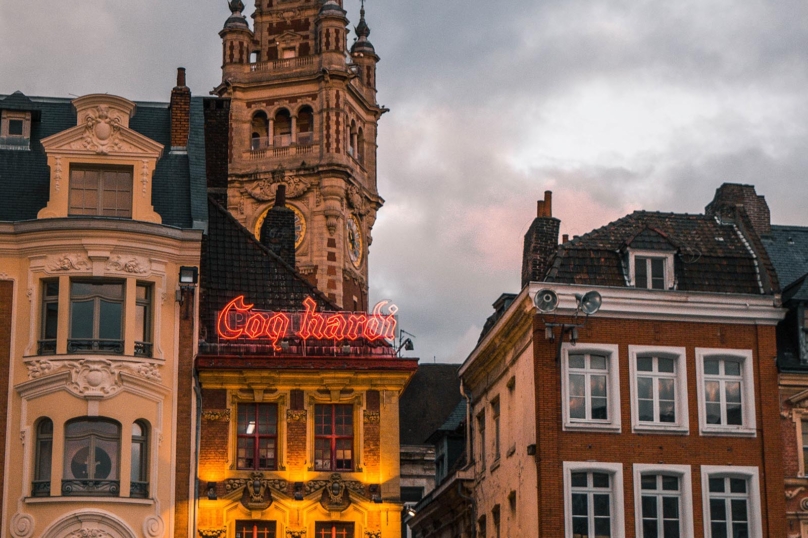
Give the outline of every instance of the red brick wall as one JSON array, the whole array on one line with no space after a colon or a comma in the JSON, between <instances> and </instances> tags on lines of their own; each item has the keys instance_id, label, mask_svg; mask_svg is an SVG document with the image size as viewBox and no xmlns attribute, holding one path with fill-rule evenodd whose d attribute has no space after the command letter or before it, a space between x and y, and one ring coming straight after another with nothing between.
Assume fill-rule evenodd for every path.
<instances>
[{"instance_id":1,"label":"red brick wall","mask_svg":"<svg viewBox=\"0 0 808 538\"><path fill-rule=\"evenodd\" d=\"M687 464L692 466L692 489L694 528L697 535L702 535L703 523L700 465L734 465L759 467L760 476L763 536L785 536L785 509L783 491L782 445L778 395L778 378L774 359L776 352L774 327L590 318L585 329L580 331L579 341L583 343L615 344L619 346L620 371L619 375L622 433L561 432L561 367L556 361L556 344L545 341L543 322L537 316L534 326L539 493L539 515L542 537L564 536L563 461L595 461L623 463L625 523L626 536L635 536L633 463ZM757 429L756 438L733 438L699 435L698 408L695 360L695 347L745 349L753 350ZM628 359L628 345L682 346L686 348L689 418L690 435L631 434L631 398Z\"/></svg>"},{"instance_id":2,"label":"red brick wall","mask_svg":"<svg viewBox=\"0 0 808 538\"><path fill-rule=\"evenodd\" d=\"M191 480L196 476L192 472L192 466L195 462L191 448L194 435L193 425L195 421L192 415L193 409L193 347L194 329L193 312L186 317L182 312L180 316L178 352L177 409L176 440L175 491L175 513L174 538L188 538L188 530L189 518L192 513L190 506L190 490ZM192 308L192 302L186 293L186 308Z\"/></svg>"},{"instance_id":3,"label":"red brick wall","mask_svg":"<svg viewBox=\"0 0 808 538\"><path fill-rule=\"evenodd\" d=\"M0 281L0 446L5 447L7 426L8 404L9 371L11 359L11 331L13 288L13 281ZM0 455L0 506L4 506L3 500L5 457L4 450Z\"/></svg>"},{"instance_id":4,"label":"red brick wall","mask_svg":"<svg viewBox=\"0 0 808 538\"><path fill-rule=\"evenodd\" d=\"M381 432L379 419L371 419L369 420L364 420L363 459L363 463L368 474L373 475L379 472L380 458L380 436ZM373 390L369 390L366 394L367 403L366 408L370 416L379 416L375 414L380 413L380 395L379 391Z\"/></svg>"}]
</instances>

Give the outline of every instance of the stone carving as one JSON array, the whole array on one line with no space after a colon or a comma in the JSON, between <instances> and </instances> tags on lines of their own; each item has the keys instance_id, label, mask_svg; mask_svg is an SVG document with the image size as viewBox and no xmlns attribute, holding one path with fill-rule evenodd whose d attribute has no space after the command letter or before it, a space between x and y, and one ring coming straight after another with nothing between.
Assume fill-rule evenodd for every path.
<instances>
[{"instance_id":1,"label":"stone carving","mask_svg":"<svg viewBox=\"0 0 808 538\"><path fill-rule=\"evenodd\" d=\"M164 536L165 526L161 517L157 516L150 516L145 519L143 525L143 534L149 538L159 538Z\"/></svg>"},{"instance_id":2,"label":"stone carving","mask_svg":"<svg viewBox=\"0 0 808 538\"><path fill-rule=\"evenodd\" d=\"M114 538L116 537L105 530L101 529L92 529L82 528L71 533L65 536L65 538Z\"/></svg>"},{"instance_id":3,"label":"stone carving","mask_svg":"<svg viewBox=\"0 0 808 538\"><path fill-rule=\"evenodd\" d=\"M328 487L329 491L329 496L332 500L336 498L340 498L344 489L347 489L361 495L364 495L364 486L361 482L352 480L342 480L342 476L338 473L334 473L329 480L316 480L310 481L305 484L305 491L307 495L320 489ZM334 488L338 488L338 491L331 489L334 484Z\"/></svg>"},{"instance_id":4,"label":"stone carving","mask_svg":"<svg viewBox=\"0 0 808 538\"><path fill-rule=\"evenodd\" d=\"M63 171L62 166L62 162L61 164L62 158L57 156L55 160L54 181L54 187L56 192L60 192L60 187L62 176Z\"/></svg>"},{"instance_id":5,"label":"stone carving","mask_svg":"<svg viewBox=\"0 0 808 538\"><path fill-rule=\"evenodd\" d=\"M11 526L10 530L11 534L14 538L28 538L33 535L34 525L34 520L32 516L18 512L11 518Z\"/></svg>"},{"instance_id":6,"label":"stone carving","mask_svg":"<svg viewBox=\"0 0 808 538\"><path fill-rule=\"evenodd\" d=\"M799 493L805 489L804 487L799 487L789 490L785 490L785 495L786 499L790 500L796 497Z\"/></svg>"},{"instance_id":7,"label":"stone carving","mask_svg":"<svg viewBox=\"0 0 808 538\"><path fill-rule=\"evenodd\" d=\"M257 184L252 187L245 188L244 191L257 201L266 202L275 199L275 195L278 185L282 184L286 185L286 195L289 199L299 197L309 190L311 182L307 179L294 176L290 177L285 177L281 171L280 175L277 170L269 177L263 177Z\"/></svg>"},{"instance_id":8,"label":"stone carving","mask_svg":"<svg viewBox=\"0 0 808 538\"><path fill-rule=\"evenodd\" d=\"M800 502L800 509L803 511L808 511L808 497L804 497Z\"/></svg>"},{"instance_id":9,"label":"stone carving","mask_svg":"<svg viewBox=\"0 0 808 538\"><path fill-rule=\"evenodd\" d=\"M9 273L1 272L0 273L0 280L9 280L10 278L8 274Z\"/></svg>"},{"instance_id":10,"label":"stone carving","mask_svg":"<svg viewBox=\"0 0 808 538\"><path fill-rule=\"evenodd\" d=\"M105 155L114 150L121 150L120 131L123 122L119 113L111 113L107 105L100 105L93 111L88 111L84 124L84 130L81 141L70 144L75 149L85 149L96 152L98 154Z\"/></svg>"},{"instance_id":11,"label":"stone carving","mask_svg":"<svg viewBox=\"0 0 808 538\"><path fill-rule=\"evenodd\" d=\"M349 205L358 215L363 216L368 213L368 209L364 199L357 187L353 185L349 185L347 189L347 200Z\"/></svg>"},{"instance_id":12,"label":"stone carving","mask_svg":"<svg viewBox=\"0 0 808 538\"><path fill-rule=\"evenodd\" d=\"M134 257L126 260L121 256L117 256L108 262L106 268L109 271L126 272L126 273L142 275L148 273L150 269L148 262L140 260Z\"/></svg>"},{"instance_id":13,"label":"stone carving","mask_svg":"<svg viewBox=\"0 0 808 538\"><path fill-rule=\"evenodd\" d=\"M61 271L77 271L88 270L90 267L89 261L80 255L71 255L65 254L60 256L56 259L51 261L48 266L49 270L54 272Z\"/></svg>"},{"instance_id":14,"label":"stone carving","mask_svg":"<svg viewBox=\"0 0 808 538\"><path fill-rule=\"evenodd\" d=\"M376 424L380 422L380 412L376 411L364 410L364 424Z\"/></svg>"},{"instance_id":15,"label":"stone carving","mask_svg":"<svg viewBox=\"0 0 808 538\"><path fill-rule=\"evenodd\" d=\"M156 382L162 381L158 366L148 363L116 363L103 359L87 359L75 361L58 361L36 360L27 364L29 379L35 379L65 369L70 371L71 379L67 386L70 391L80 396L92 396L109 397L118 392L122 386L121 373L126 372Z\"/></svg>"},{"instance_id":16,"label":"stone carving","mask_svg":"<svg viewBox=\"0 0 808 538\"><path fill-rule=\"evenodd\" d=\"M198 533L201 538L219 538L227 533L225 528L208 528L206 529L198 529Z\"/></svg>"},{"instance_id":17,"label":"stone carving","mask_svg":"<svg viewBox=\"0 0 808 538\"><path fill-rule=\"evenodd\" d=\"M141 162L141 175L142 193L142 197L146 197L147 193L147 189L149 181L149 161L144 158Z\"/></svg>"},{"instance_id":18,"label":"stone carving","mask_svg":"<svg viewBox=\"0 0 808 538\"><path fill-rule=\"evenodd\" d=\"M365 538L381 538L381 530L366 530L365 533Z\"/></svg>"},{"instance_id":19,"label":"stone carving","mask_svg":"<svg viewBox=\"0 0 808 538\"><path fill-rule=\"evenodd\" d=\"M270 488L285 492L287 487L287 481L278 479L265 479L263 473L259 472L253 472L248 479L240 478L233 478L225 480L225 488L228 493L243 488L243 493L240 501L243 506L249 510L264 510L270 506L273 500L271 495Z\"/></svg>"},{"instance_id":20,"label":"stone carving","mask_svg":"<svg viewBox=\"0 0 808 538\"><path fill-rule=\"evenodd\" d=\"M306 535L306 529L299 529L291 530L293 529L288 529L287 528L286 533L287 538L304 538Z\"/></svg>"},{"instance_id":21,"label":"stone carving","mask_svg":"<svg viewBox=\"0 0 808 538\"><path fill-rule=\"evenodd\" d=\"M287 422L305 422L307 414L306 410L297 410L287 409Z\"/></svg>"},{"instance_id":22,"label":"stone carving","mask_svg":"<svg viewBox=\"0 0 808 538\"><path fill-rule=\"evenodd\" d=\"M229 422L230 420L230 409L221 409L219 410L210 410L202 411L202 416L203 420L210 421L216 421L223 420Z\"/></svg>"}]
</instances>

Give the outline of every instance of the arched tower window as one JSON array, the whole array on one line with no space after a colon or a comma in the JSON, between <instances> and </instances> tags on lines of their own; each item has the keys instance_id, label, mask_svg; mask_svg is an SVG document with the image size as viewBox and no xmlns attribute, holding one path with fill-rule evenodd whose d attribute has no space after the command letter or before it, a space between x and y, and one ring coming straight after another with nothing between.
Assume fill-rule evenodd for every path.
<instances>
[{"instance_id":1,"label":"arched tower window","mask_svg":"<svg viewBox=\"0 0 808 538\"><path fill-rule=\"evenodd\" d=\"M291 116L288 110L282 109L275 114L274 121L274 145L278 147L283 147L291 145L292 125Z\"/></svg>"},{"instance_id":2,"label":"arched tower window","mask_svg":"<svg viewBox=\"0 0 808 538\"><path fill-rule=\"evenodd\" d=\"M253 151L266 148L268 146L269 124L266 113L262 111L258 111L253 115L251 123L251 148Z\"/></svg>"},{"instance_id":3,"label":"arched tower window","mask_svg":"<svg viewBox=\"0 0 808 538\"><path fill-rule=\"evenodd\" d=\"M357 133L357 137L356 158L360 164L364 165L364 157L365 151L364 138L364 134L363 129L360 128Z\"/></svg>"},{"instance_id":4,"label":"arched tower window","mask_svg":"<svg viewBox=\"0 0 808 538\"><path fill-rule=\"evenodd\" d=\"M350 124L348 135L348 153L356 159L357 153L357 128L356 123L353 119Z\"/></svg>"},{"instance_id":5,"label":"arched tower window","mask_svg":"<svg viewBox=\"0 0 808 538\"><path fill-rule=\"evenodd\" d=\"M62 484L62 494L74 496L118 496L120 487L119 474L121 427L118 422L106 418L86 417L69 421L65 427L65 451L64 478Z\"/></svg>"},{"instance_id":6,"label":"arched tower window","mask_svg":"<svg viewBox=\"0 0 808 538\"><path fill-rule=\"evenodd\" d=\"M143 420L138 420L132 424L131 450L130 497L143 498L147 498L149 493L148 470L148 446L149 430L148 423Z\"/></svg>"},{"instance_id":7,"label":"arched tower window","mask_svg":"<svg viewBox=\"0 0 808 538\"><path fill-rule=\"evenodd\" d=\"M312 109L308 106L303 106L298 113L297 122L297 127L298 131L297 136L297 143L300 145L309 145L313 144L313 130L314 118Z\"/></svg>"},{"instance_id":8,"label":"arched tower window","mask_svg":"<svg viewBox=\"0 0 808 538\"><path fill-rule=\"evenodd\" d=\"M50 487L52 464L53 432L53 421L46 417L39 420L36 429L36 454L35 461L34 478L32 486L32 496L50 496Z\"/></svg>"}]
</instances>

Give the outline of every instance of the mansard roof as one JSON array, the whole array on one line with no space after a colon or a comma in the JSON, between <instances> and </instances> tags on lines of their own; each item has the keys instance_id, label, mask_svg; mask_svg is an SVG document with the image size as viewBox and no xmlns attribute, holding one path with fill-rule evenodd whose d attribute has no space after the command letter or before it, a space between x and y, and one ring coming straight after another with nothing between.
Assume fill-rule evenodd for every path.
<instances>
[{"instance_id":1,"label":"mansard roof","mask_svg":"<svg viewBox=\"0 0 808 538\"><path fill-rule=\"evenodd\" d=\"M740 209L733 222L721 221L710 215L668 213L637 211L559 246L544 281L601 286L628 287L626 273L629 251L653 250L673 252L677 289L685 291L752 294L771 293L778 291L777 279L767 255L744 212Z\"/></svg>"},{"instance_id":2,"label":"mansard roof","mask_svg":"<svg viewBox=\"0 0 808 538\"><path fill-rule=\"evenodd\" d=\"M410 445L429 444L427 441L431 434L442 427L461 401L460 382L458 375L459 364L419 364L418 369L400 398L399 406L400 440L401 445ZM462 419L465 420L465 407Z\"/></svg>"},{"instance_id":3,"label":"mansard roof","mask_svg":"<svg viewBox=\"0 0 808 538\"><path fill-rule=\"evenodd\" d=\"M776 270L781 285L784 289L803 277L808 273L808 227L802 226L791 226L771 225L771 232L762 238L763 243L769 255Z\"/></svg>"},{"instance_id":4,"label":"mansard roof","mask_svg":"<svg viewBox=\"0 0 808 538\"><path fill-rule=\"evenodd\" d=\"M0 221L19 221L36 219L39 211L47 205L49 197L50 172L41 140L77 126L76 112L72 104L73 98L28 97L17 91L10 96L0 96L0 109L30 110L34 119L31 125L30 151L0 149L0 179L4 195L0 203ZM157 162L152 185L152 203L156 212L161 216L163 224L183 228L192 228L194 221L201 222L205 220L205 190L204 125L201 99L193 98L191 108L191 130L187 154L165 152ZM136 102L136 111L128 126L138 133L169 148L171 144L170 110L167 103Z\"/></svg>"}]
</instances>

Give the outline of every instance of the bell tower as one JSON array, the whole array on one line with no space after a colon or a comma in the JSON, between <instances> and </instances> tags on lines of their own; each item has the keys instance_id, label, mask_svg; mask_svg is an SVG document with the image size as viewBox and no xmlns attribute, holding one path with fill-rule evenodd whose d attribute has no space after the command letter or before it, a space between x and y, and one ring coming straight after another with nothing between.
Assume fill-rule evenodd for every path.
<instances>
[{"instance_id":1,"label":"bell tower","mask_svg":"<svg viewBox=\"0 0 808 538\"><path fill-rule=\"evenodd\" d=\"M223 44L223 81L213 92L230 100L230 128L227 200L228 209L247 229L259 236L266 213L273 207L278 186L285 185L286 206L296 214L295 259L296 268L317 287L345 309L366 311L368 300L368 249L377 212L384 202L377 192L376 159L377 120L387 111L376 102L376 65L379 59L370 41L363 4L353 46L347 48L348 20L341 0L256 0L252 29L242 13L244 6L241 0L228 1L231 13L220 33Z\"/></svg>"}]
</instances>

